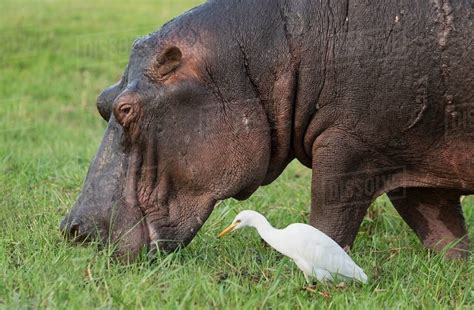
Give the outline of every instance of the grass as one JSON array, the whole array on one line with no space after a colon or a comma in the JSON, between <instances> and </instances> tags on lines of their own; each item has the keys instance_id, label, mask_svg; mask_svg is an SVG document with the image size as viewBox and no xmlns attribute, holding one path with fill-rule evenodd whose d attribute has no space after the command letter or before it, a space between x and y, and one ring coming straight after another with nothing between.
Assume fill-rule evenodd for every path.
<instances>
[{"instance_id":1,"label":"grass","mask_svg":"<svg viewBox=\"0 0 474 310\"><path fill-rule=\"evenodd\" d=\"M100 90L117 80L126 64L130 46L135 38L155 30L168 19L197 4L198 0L174 1L143 1L139 4L98 0L92 1L2 1L0 14L0 150L0 308L189 308L193 307L232 308L317 308L322 307L345 308L474 308L474 261L446 261L442 257L427 253L385 197L378 199L364 220L353 251L353 257L365 270L371 279L367 286L351 285L342 288L320 285L315 292L303 290L304 278L293 263L265 246L253 230L240 231L220 241L215 235L229 223L239 210L256 209L265 214L275 226L281 227L293 222L307 222L310 196L310 171L294 162L273 185L261 189L245 202L226 201L217 208L190 246L179 252L150 262L143 260L129 266L118 265L110 259L110 249L99 251L94 246L77 247L63 241L58 231L59 221L72 205L79 192L90 161L99 143L105 127L95 108L95 97ZM474 230L474 197L468 197L463 203L472 239Z\"/></svg>"}]
</instances>

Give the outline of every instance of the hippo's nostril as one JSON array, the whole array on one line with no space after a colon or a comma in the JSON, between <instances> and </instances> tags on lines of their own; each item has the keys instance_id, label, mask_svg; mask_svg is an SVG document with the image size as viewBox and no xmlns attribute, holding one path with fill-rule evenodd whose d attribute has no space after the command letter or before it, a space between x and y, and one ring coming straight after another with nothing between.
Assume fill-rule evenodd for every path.
<instances>
[{"instance_id":1,"label":"hippo's nostril","mask_svg":"<svg viewBox=\"0 0 474 310\"><path fill-rule=\"evenodd\" d=\"M69 231L68 233L70 237L74 239L80 236L80 225L79 223L74 221L74 222L71 223L69 227Z\"/></svg>"},{"instance_id":2,"label":"hippo's nostril","mask_svg":"<svg viewBox=\"0 0 474 310\"><path fill-rule=\"evenodd\" d=\"M77 242L86 241L88 234L86 233L84 228L82 224L79 220L75 219L68 221L66 219L61 223L60 227L61 231L66 239L73 241L79 241Z\"/></svg>"}]
</instances>

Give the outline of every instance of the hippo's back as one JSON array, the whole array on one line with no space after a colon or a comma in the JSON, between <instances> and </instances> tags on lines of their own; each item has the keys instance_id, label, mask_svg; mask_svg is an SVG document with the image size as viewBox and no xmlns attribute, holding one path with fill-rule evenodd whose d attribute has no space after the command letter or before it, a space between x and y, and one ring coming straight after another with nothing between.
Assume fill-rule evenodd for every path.
<instances>
[{"instance_id":1,"label":"hippo's back","mask_svg":"<svg viewBox=\"0 0 474 310\"><path fill-rule=\"evenodd\" d=\"M446 134L446 114L474 103L473 3L469 1L414 1L406 0L397 2L389 1L368 2L363 1L335 2L306 2L307 7L303 8L293 3L293 9L307 12L302 15L294 15L288 20L291 25L293 45L300 47L302 75L300 87L312 95L305 98L317 98L315 116L326 106L335 108L339 117L334 122L358 135L363 135L372 139L374 144L383 145L389 143L388 147L405 149L413 142L423 149L428 147L431 140L438 139ZM301 106L311 105L310 99L305 103L297 103ZM326 113L320 113L318 117L327 118Z\"/></svg>"}]
</instances>

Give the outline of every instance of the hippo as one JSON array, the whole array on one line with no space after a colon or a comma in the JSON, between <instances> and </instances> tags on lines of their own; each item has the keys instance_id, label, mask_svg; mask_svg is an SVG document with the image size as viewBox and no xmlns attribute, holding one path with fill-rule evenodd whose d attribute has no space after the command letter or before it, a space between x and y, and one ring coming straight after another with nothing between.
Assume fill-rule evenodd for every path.
<instances>
[{"instance_id":1,"label":"hippo","mask_svg":"<svg viewBox=\"0 0 474 310\"><path fill-rule=\"evenodd\" d=\"M82 242L98 239L100 244L114 244L116 258L133 262L141 253L172 252L189 244L213 210L216 203L228 198L247 199L260 187L272 183L293 159L312 169L310 224L327 234L343 247L352 246L366 211L374 199L385 193L403 219L429 250L442 251L449 257L466 257L469 252L469 240L459 198L474 192L474 4L467 0L335 1L287 0L217 0L205 3L168 22L155 32L137 39L132 46L129 61L119 82L104 90L97 98L97 109L108 125L98 151L91 164L77 202L61 223L60 228L66 238Z\"/></svg>"}]
</instances>

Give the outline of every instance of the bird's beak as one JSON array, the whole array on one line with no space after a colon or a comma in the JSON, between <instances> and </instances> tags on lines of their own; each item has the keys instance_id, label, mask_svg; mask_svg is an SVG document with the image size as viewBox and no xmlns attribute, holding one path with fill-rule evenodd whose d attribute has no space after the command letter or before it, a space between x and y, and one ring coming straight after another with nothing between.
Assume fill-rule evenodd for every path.
<instances>
[{"instance_id":1,"label":"bird's beak","mask_svg":"<svg viewBox=\"0 0 474 310\"><path fill-rule=\"evenodd\" d=\"M218 237L222 237L229 233L233 231L238 224L239 223L234 223L232 224L226 228L221 232L219 233Z\"/></svg>"}]
</instances>

